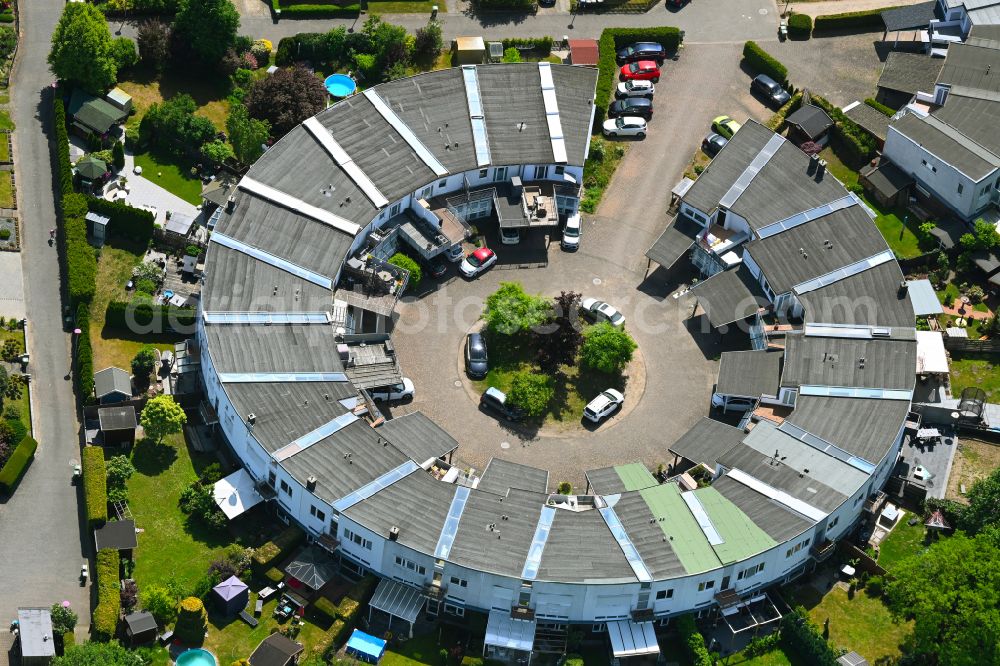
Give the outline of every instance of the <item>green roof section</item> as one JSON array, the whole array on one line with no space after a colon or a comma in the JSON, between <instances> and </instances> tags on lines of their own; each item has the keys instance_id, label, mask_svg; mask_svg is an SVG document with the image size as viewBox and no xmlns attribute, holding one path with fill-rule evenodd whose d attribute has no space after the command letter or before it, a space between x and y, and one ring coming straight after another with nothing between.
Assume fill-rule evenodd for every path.
<instances>
[{"instance_id":1,"label":"green roof section","mask_svg":"<svg viewBox=\"0 0 1000 666\"><path fill-rule=\"evenodd\" d=\"M643 464L638 462L615 466L615 470L622 482L626 491L636 491L655 486L659 483L655 478Z\"/></svg>"},{"instance_id":2,"label":"green roof section","mask_svg":"<svg viewBox=\"0 0 1000 666\"><path fill-rule=\"evenodd\" d=\"M721 566L721 561L683 499L678 486L672 483L641 489L640 494L663 532L669 544L687 573L691 575L707 571Z\"/></svg>"},{"instance_id":3,"label":"green roof section","mask_svg":"<svg viewBox=\"0 0 1000 666\"><path fill-rule=\"evenodd\" d=\"M711 487L705 487L692 491L701 504L723 542L712 547L723 565L748 558L776 546L777 542L753 522L743 511L715 489Z\"/></svg>"}]
</instances>

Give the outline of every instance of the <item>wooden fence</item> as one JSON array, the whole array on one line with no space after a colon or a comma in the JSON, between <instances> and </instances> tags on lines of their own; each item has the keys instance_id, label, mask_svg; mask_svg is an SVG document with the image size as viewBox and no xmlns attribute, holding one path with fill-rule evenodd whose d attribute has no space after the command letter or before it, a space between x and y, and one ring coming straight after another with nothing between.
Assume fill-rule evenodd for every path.
<instances>
[{"instance_id":1,"label":"wooden fence","mask_svg":"<svg viewBox=\"0 0 1000 666\"><path fill-rule=\"evenodd\" d=\"M975 340L964 338L954 338L945 336L944 343L946 349L951 352L966 353L989 354L1000 354L1000 339Z\"/></svg>"}]
</instances>

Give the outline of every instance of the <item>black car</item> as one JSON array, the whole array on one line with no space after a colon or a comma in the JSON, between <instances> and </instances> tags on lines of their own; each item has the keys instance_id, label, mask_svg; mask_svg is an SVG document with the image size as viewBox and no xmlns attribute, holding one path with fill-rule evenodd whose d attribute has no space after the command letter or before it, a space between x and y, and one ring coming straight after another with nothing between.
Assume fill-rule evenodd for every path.
<instances>
[{"instance_id":1,"label":"black car","mask_svg":"<svg viewBox=\"0 0 1000 666\"><path fill-rule=\"evenodd\" d=\"M466 371L469 376L477 379L485 377L488 372L488 358L486 345L484 337L478 333L469 333L467 337L464 354Z\"/></svg>"},{"instance_id":2,"label":"black car","mask_svg":"<svg viewBox=\"0 0 1000 666\"><path fill-rule=\"evenodd\" d=\"M653 104L652 100L645 98L638 97L636 98L627 98L616 100L609 106L608 115L609 118L614 118L627 116L632 117L639 117L648 120L653 116Z\"/></svg>"},{"instance_id":3,"label":"black car","mask_svg":"<svg viewBox=\"0 0 1000 666\"><path fill-rule=\"evenodd\" d=\"M713 157L727 145L728 141L727 139L718 133L712 132L707 135L703 140L701 146L703 152L708 156Z\"/></svg>"},{"instance_id":4,"label":"black car","mask_svg":"<svg viewBox=\"0 0 1000 666\"><path fill-rule=\"evenodd\" d=\"M638 42L617 51L617 59L619 64L623 64L643 60L651 60L656 61L658 65L661 65L667 57L667 52L661 44L652 42Z\"/></svg>"},{"instance_id":5,"label":"black car","mask_svg":"<svg viewBox=\"0 0 1000 666\"><path fill-rule=\"evenodd\" d=\"M481 397L480 403L480 407L487 411L492 411L509 420L516 421L522 420L525 416L524 411L518 407L511 404L505 393L493 387L489 387Z\"/></svg>"},{"instance_id":6,"label":"black car","mask_svg":"<svg viewBox=\"0 0 1000 666\"><path fill-rule=\"evenodd\" d=\"M441 256L437 256L426 262L426 272L433 278L439 278L446 274L448 269L448 264Z\"/></svg>"},{"instance_id":7,"label":"black car","mask_svg":"<svg viewBox=\"0 0 1000 666\"><path fill-rule=\"evenodd\" d=\"M754 78L751 85L751 91L760 95L771 105L777 108L782 106L789 101L790 97L789 93L785 90L775 81L771 78L762 74Z\"/></svg>"}]
</instances>

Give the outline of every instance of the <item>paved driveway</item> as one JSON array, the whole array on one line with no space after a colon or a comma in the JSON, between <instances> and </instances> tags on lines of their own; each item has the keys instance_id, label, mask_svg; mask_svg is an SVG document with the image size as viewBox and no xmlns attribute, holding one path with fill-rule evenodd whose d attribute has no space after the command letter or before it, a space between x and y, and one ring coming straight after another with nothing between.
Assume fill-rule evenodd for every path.
<instances>
[{"instance_id":1,"label":"paved driveway","mask_svg":"<svg viewBox=\"0 0 1000 666\"><path fill-rule=\"evenodd\" d=\"M0 315L9 318L24 318L26 313L24 298L21 258L20 253L8 252L0 252Z\"/></svg>"}]
</instances>

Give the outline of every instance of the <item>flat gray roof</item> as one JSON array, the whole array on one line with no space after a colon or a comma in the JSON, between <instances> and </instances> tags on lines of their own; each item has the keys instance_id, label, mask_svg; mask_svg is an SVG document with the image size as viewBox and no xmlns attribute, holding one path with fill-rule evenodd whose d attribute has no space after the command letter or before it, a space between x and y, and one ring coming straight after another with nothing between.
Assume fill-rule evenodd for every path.
<instances>
[{"instance_id":1,"label":"flat gray roof","mask_svg":"<svg viewBox=\"0 0 1000 666\"><path fill-rule=\"evenodd\" d=\"M773 539L779 542L787 541L811 529L814 524L811 520L788 509L771 499L727 476L723 476L713 481L712 487L741 510L751 521L765 532Z\"/></svg>"},{"instance_id":2,"label":"flat gray roof","mask_svg":"<svg viewBox=\"0 0 1000 666\"><path fill-rule=\"evenodd\" d=\"M673 266L694 244L698 233L704 228L696 222L685 216L679 215L674 222L668 225L650 248L645 253L647 258L667 269Z\"/></svg>"},{"instance_id":3,"label":"flat gray roof","mask_svg":"<svg viewBox=\"0 0 1000 666\"><path fill-rule=\"evenodd\" d=\"M759 284L742 263L737 269L723 271L700 283L691 289L691 294L697 298L699 304L703 309L713 328L740 321L757 312L758 308L766 306L769 302Z\"/></svg>"},{"instance_id":4,"label":"flat gray roof","mask_svg":"<svg viewBox=\"0 0 1000 666\"><path fill-rule=\"evenodd\" d=\"M500 495L506 494L509 489L513 488L547 494L548 490L549 471L501 459L495 457L491 458L482 474L478 489Z\"/></svg>"},{"instance_id":5,"label":"flat gray roof","mask_svg":"<svg viewBox=\"0 0 1000 666\"><path fill-rule=\"evenodd\" d=\"M316 372L342 373L345 369L336 351L338 342L336 329L330 324L283 324L261 325L226 324L206 324L205 328L209 351L217 373L254 373L277 372L299 373Z\"/></svg>"},{"instance_id":6,"label":"flat gray roof","mask_svg":"<svg viewBox=\"0 0 1000 666\"><path fill-rule=\"evenodd\" d=\"M546 500L546 495L521 490L512 489L504 496L476 490L471 493L465 506L448 560L458 565L506 576L520 578L542 507Z\"/></svg>"},{"instance_id":7,"label":"flat gray roof","mask_svg":"<svg viewBox=\"0 0 1000 666\"><path fill-rule=\"evenodd\" d=\"M557 509L542 555L541 561L536 579L566 582L578 582L599 581L606 583L615 580L635 582L635 575L620 547L598 511L592 510L579 512Z\"/></svg>"},{"instance_id":8,"label":"flat gray roof","mask_svg":"<svg viewBox=\"0 0 1000 666\"><path fill-rule=\"evenodd\" d=\"M916 364L916 343L912 340L838 338L798 335L787 335L786 340L786 354L782 382L782 386L812 385L842 387L857 387L912 390L915 382ZM865 359L864 369L859 367L861 358Z\"/></svg>"},{"instance_id":9,"label":"flat gray roof","mask_svg":"<svg viewBox=\"0 0 1000 666\"><path fill-rule=\"evenodd\" d=\"M884 142L886 138L890 121L889 117L864 103L859 103L848 110L844 112L846 116L857 124L873 136Z\"/></svg>"},{"instance_id":10,"label":"flat gray roof","mask_svg":"<svg viewBox=\"0 0 1000 666\"><path fill-rule=\"evenodd\" d=\"M388 441L419 465L423 465L429 459L441 458L458 448L459 444L455 439L422 412L414 412L387 420L376 429L376 433Z\"/></svg>"},{"instance_id":11,"label":"flat gray roof","mask_svg":"<svg viewBox=\"0 0 1000 666\"><path fill-rule=\"evenodd\" d=\"M54 658L56 654L50 610L46 608L28 607L30 608L18 608L17 614L19 633L20 650L22 658Z\"/></svg>"},{"instance_id":12,"label":"flat gray roof","mask_svg":"<svg viewBox=\"0 0 1000 666\"><path fill-rule=\"evenodd\" d=\"M704 463L714 468L719 457L739 444L746 435L743 430L707 417L702 417L695 425L669 446L669 451L697 463Z\"/></svg>"},{"instance_id":13,"label":"flat gray roof","mask_svg":"<svg viewBox=\"0 0 1000 666\"><path fill-rule=\"evenodd\" d=\"M780 380L781 365L784 354L780 351L741 351L725 352L721 353L719 376L715 392L723 395L758 398L763 394L777 396Z\"/></svg>"},{"instance_id":14,"label":"flat gray roof","mask_svg":"<svg viewBox=\"0 0 1000 666\"><path fill-rule=\"evenodd\" d=\"M893 446L894 441L893 434L899 431L909 410L909 402L905 400L891 400L799 395L793 412L786 420L852 454L875 464L879 463Z\"/></svg>"},{"instance_id":15,"label":"flat gray roof","mask_svg":"<svg viewBox=\"0 0 1000 666\"><path fill-rule=\"evenodd\" d=\"M894 51L889 53L886 60L877 85L881 88L907 93L912 95L919 91L929 93L933 93L935 85L944 63L943 59L933 58L928 55Z\"/></svg>"},{"instance_id":16,"label":"flat gray roof","mask_svg":"<svg viewBox=\"0 0 1000 666\"><path fill-rule=\"evenodd\" d=\"M982 155L988 160L996 164L996 158L1000 151L1000 139L991 127L993 121L1000 116L1000 93L991 93L991 99L978 98L973 92L963 90L953 89L944 106L934 112L933 117L957 129L965 137L974 142L970 147L975 151L978 145L992 153L992 156ZM1000 69L1000 57L995 65Z\"/></svg>"},{"instance_id":17,"label":"flat gray roof","mask_svg":"<svg viewBox=\"0 0 1000 666\"><path fill-rule=\"evenodd\" d=\"M832 323L889 327L912 327L915 321L913 309L907 292L900 292L899 285L904 276L896 261L890 261L812 291L797 296L805 311L805 321L811 323Z\"/></svg>"},{"instance_id":18,"label":"flat gray roof","mask_svg":"<svg viewBox=\"0 0 1000 666\"><path fill-rule=\"evenodd\" d=\"M687 204L707 214L712 212L718 205L721 199L770 139L773 133L762 125L753 121L748 121L713 159L703 173L696 179L682 199Z\"/></svg>"},{"instance_id":19,"label":"flat gray roof","mask_svg":"<svg viewBox=\"0 0 1000 666\"><path fill-rule=\"evenodd\" d=\"M990 76L991 68L1000 66L1000 42L978 37L973 37L965 43L957 43L949 45L947 56L937 81L938 83L1000 93L1000 84L995 74Z\"/></svg>"},{"instance_id":20,"label":"flat gray roof","mask_svg":"<svg viewBox=\"0 0 1000 666\"><path fill-rule=\"evenodd\" d=\"M121 406L103 407L98 409L98 416L100 427L102 431L130 430L135 430L137 423L136 414L134 406Z\"/></svg>"},{"instance_id":21,"label":"flat gray roof","mask_svg":"<svg viewBox=\"0 0 1000 666\"><path fill-rule=\"evenodd\" d=\"M670 543L666 539L665 534L645 499L640 492L624 493L614 508L617 515L650 574L657 579L687 576L688 572Z\"/></svg>"},{"instance_id":22,"label":"flat gray roof","mask_svg":"<svg viewBox=\"0 0 1000 666\"><path fill-rule=\"evenodd\" d=\"M946 131L948 127L943 122L936 124L928 118L923 118L915 114L909 113L893 122L890 126L922 147L929 152L937 156L974 180L978 180L988 175L996 168L993 161L985 159L960 141L953 132Z\"/></svg>"}]
</instances>

